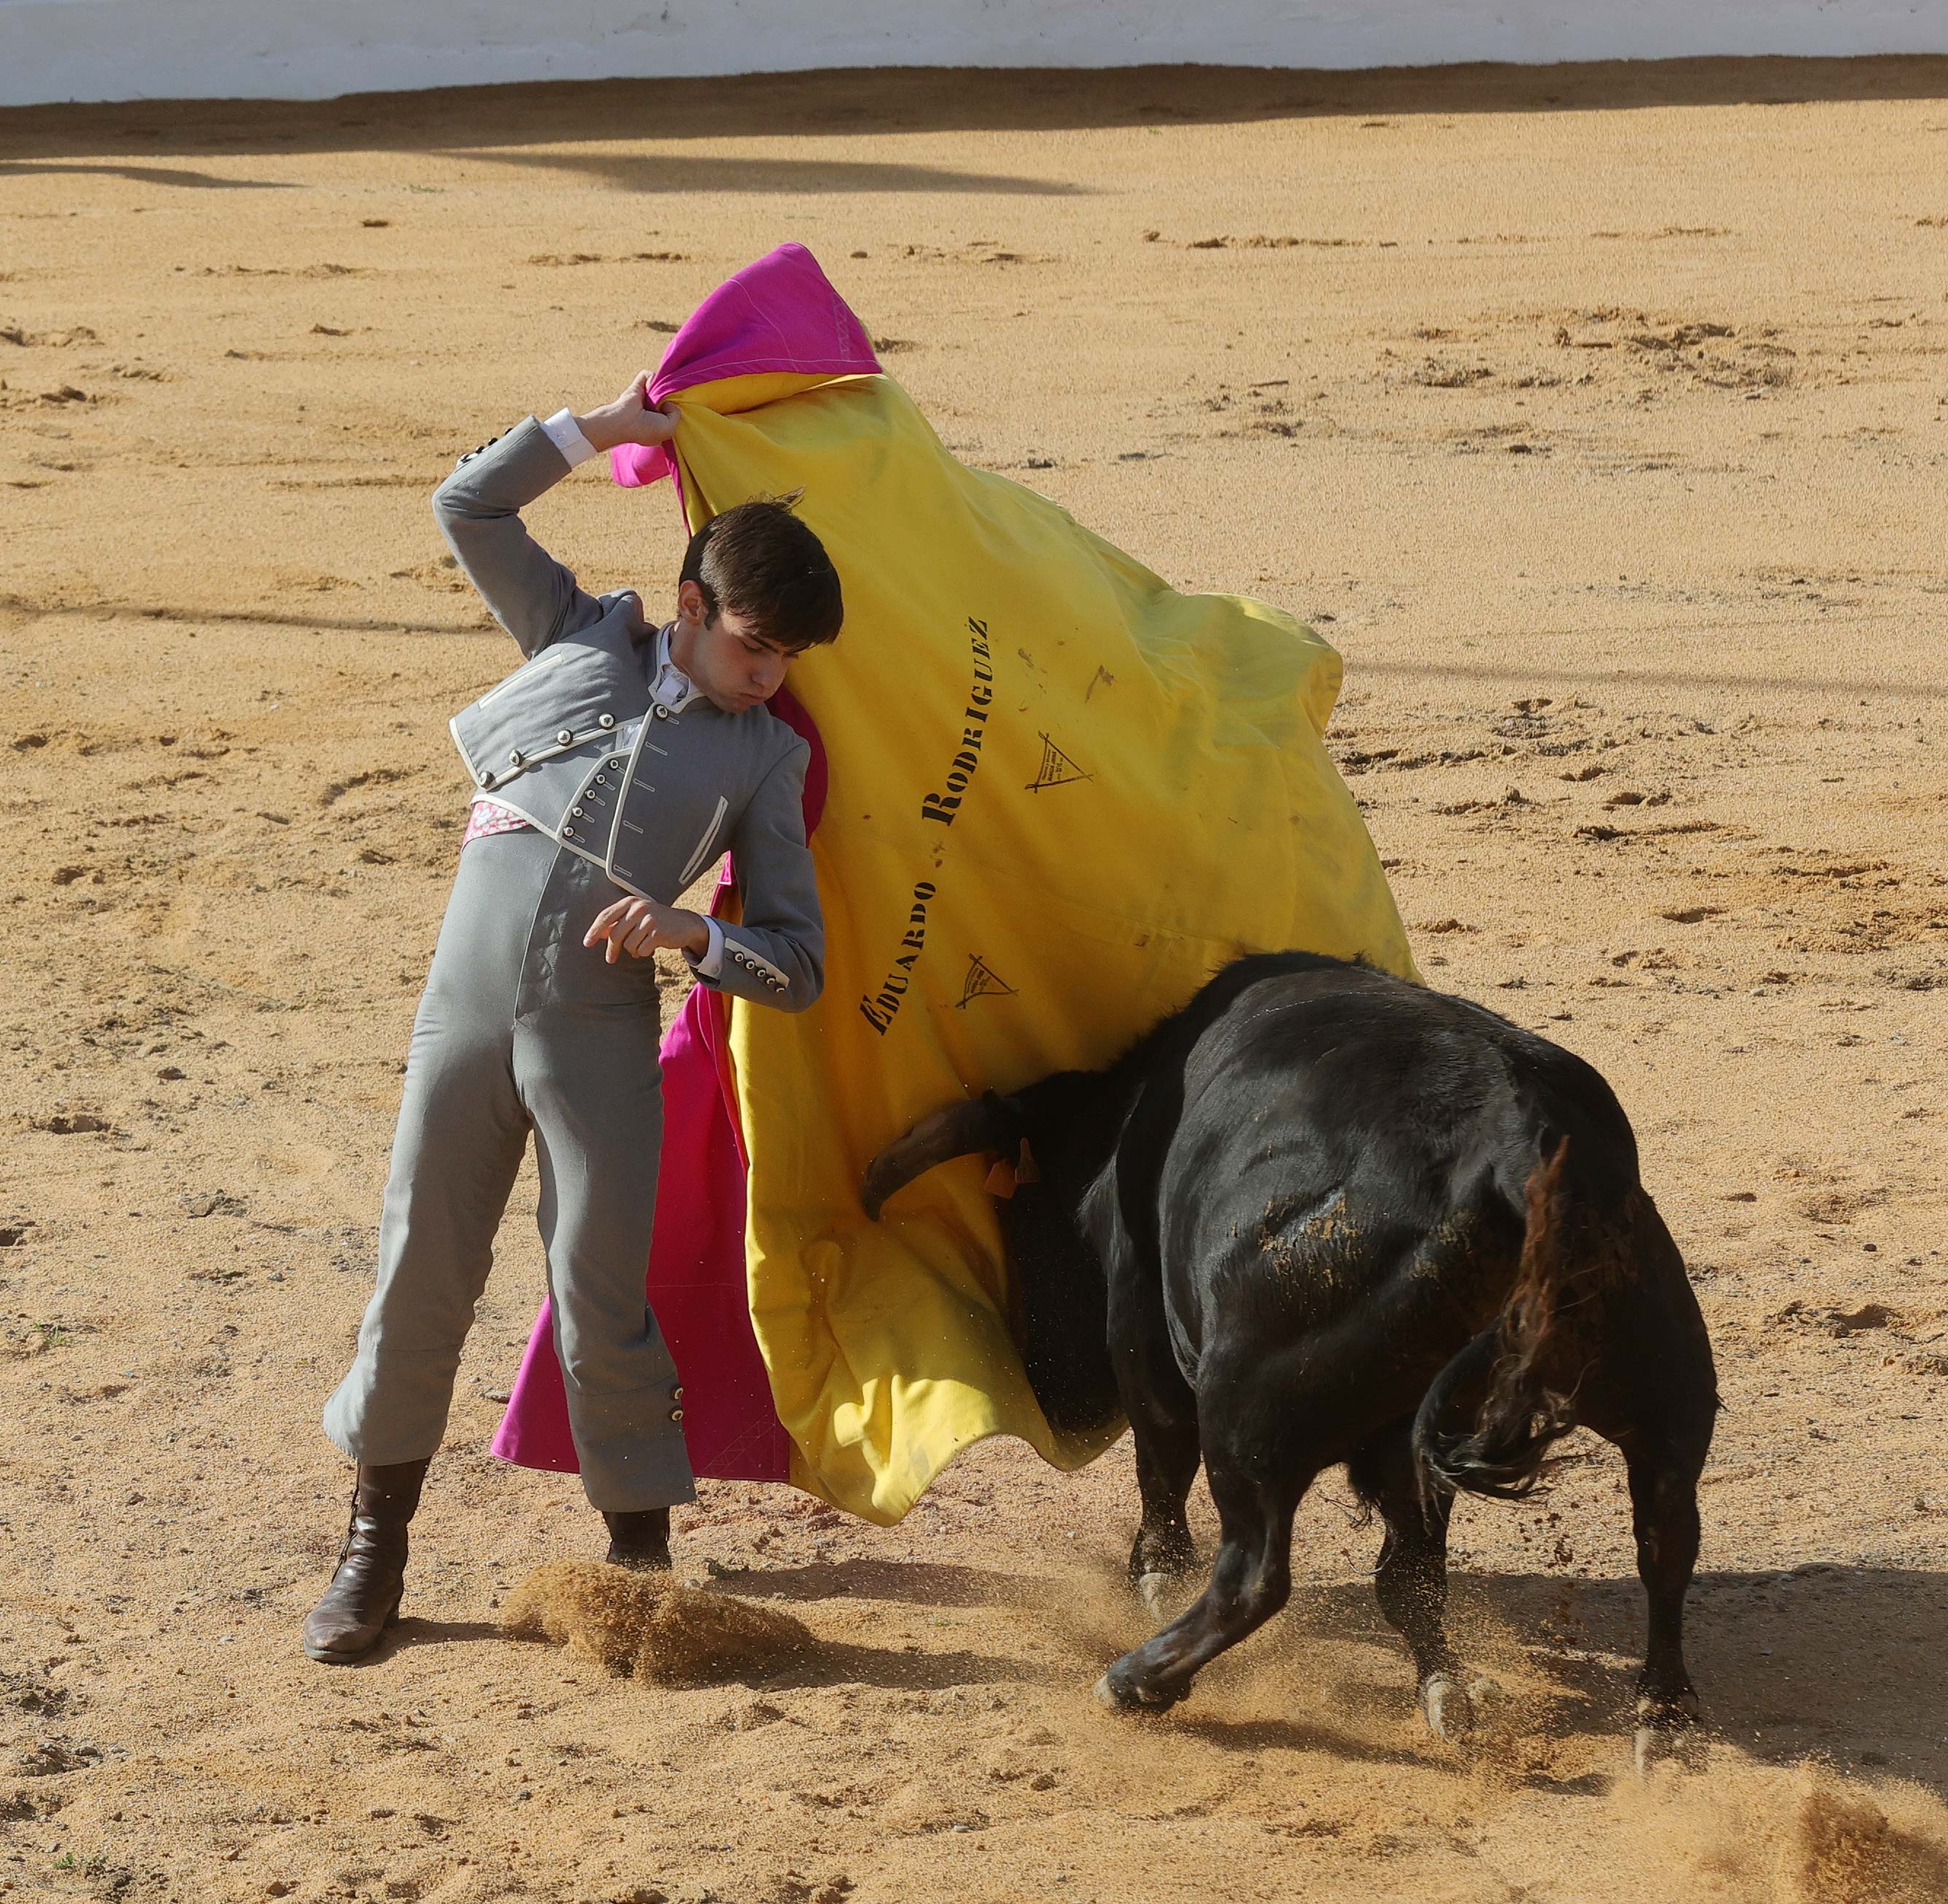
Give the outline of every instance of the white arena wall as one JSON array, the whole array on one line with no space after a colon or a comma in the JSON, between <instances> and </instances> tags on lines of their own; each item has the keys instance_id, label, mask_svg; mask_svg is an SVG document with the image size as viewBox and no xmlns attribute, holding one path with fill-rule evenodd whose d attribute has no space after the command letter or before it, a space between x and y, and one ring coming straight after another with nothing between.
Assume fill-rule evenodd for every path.
<instances>
[{"instance_id":1,"label":"white arena wall","mask_svg":"<svg viewBox=\"0 0 1948 1904\"><path fill-rule=\"evenodd\" d=\"M1948 51L1948 0L0 0L0 105L169 98L326 98L353 92L552 79L706 75L870 66L1097 67L1174 63L1341 69L1480 61L1528 63L1765 54L1825 57Z\"/></svg>"}]
</instances>

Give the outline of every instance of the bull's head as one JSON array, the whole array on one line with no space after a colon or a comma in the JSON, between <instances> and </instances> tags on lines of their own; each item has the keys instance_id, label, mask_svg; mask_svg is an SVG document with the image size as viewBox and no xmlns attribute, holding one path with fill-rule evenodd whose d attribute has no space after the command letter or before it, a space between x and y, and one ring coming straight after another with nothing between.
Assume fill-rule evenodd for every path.
<instances>
[{"instance_id":1,"label":"bull's head","mask_svg":"<svg viewBox=\"0 0 1948 1904\"><path fill-rule=\"evenodd\" d=\"M1054 1161L1045 1182L1038 1170L1018 1169L1013 1194L1001 1205L1001 1225L1013 1276L1010 1321L1031 1385L1048 1421L1058 1431L1095 1434L1118 1419L1119 1406L1107 1347L1106 1290L1102 1262L1075 1221L1075 1202L1101 1161L1103 1144L1086 1140L1094 1127L1109 1121L1090 1115L1084 1101L1100 1090L1096 1074L1062 1074L1007 1097L994 1093L931 1113L874 1158L866 1174L861 1195L867 1214L876 1222L888 1199L929 1171L960 1156L991 1152L1024 1165L1046 1154Z\"/></svg>"}]
</instances>

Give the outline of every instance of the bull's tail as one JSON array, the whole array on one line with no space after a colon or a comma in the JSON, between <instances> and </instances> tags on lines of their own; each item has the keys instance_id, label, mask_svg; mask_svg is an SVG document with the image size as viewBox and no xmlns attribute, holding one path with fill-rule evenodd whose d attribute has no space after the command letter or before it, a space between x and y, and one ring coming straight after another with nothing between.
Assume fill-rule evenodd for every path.
<instances>
[{"instance_id":1,"label":"bull's tail","mask_svg":"<svg viewBox=\"0 0 1948 1904\"><path fill-rule=\"evenodd\" d=\"M1417 1479L1423 1505L1459 1490L1500 1499L1521 1499L1531 1492L1542 1478L1548 1449L1574 1427L1573 1398L1548 1386L1543 1370L1563 1295L1571 1218L1571 1195L1564 1181L1568 1146L1565 1138L1532 1173L1527 1183L1525 1232L1515 1284L1500 1316L1447 1363L1430 1387L1417 1412L1412 1436ZM1459 1432L1443 1427L1456 1397L1485 1384L1487 1390L1471 1426Z\"/></svg>"}]
</instances>

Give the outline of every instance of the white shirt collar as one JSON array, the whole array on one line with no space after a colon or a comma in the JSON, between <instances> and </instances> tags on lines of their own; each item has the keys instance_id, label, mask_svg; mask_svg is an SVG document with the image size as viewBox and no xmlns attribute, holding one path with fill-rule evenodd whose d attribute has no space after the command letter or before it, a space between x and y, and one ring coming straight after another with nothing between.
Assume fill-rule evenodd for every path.
<instances>
[{"instance_id":1,"label":"white shirt collar","mask_svg":"<svg viewBox=\"0 0 1948 1904\"><path fill-rule=\"evenodd\" d=\"M650 689L654 701L677 715L703 697L703 693L675 662L672 656L672 640L674 623L665 623L658 632L656 650L656 670Z\"/></svg>"}]
</instances>

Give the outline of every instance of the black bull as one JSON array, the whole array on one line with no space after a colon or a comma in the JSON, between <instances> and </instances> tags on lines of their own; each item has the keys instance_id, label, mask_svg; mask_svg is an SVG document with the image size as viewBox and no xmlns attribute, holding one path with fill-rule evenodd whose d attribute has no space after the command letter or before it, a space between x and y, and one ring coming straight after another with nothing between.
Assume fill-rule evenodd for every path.
<instances>
[{"instance_id":1,"label":"black bull","mask_svg":"<svg viewBox=\"0 0 1948 1904\"><path fill-rule=\"evenodd\" d=\"M1583 1060L1477 1006L1363 967L1304 954L1240 960L1106 1071L1069 1072L933 1114L873 1161L864 1190L869 1214L920 1174L951 1157L989 1151L1025 1166L1003 1219L1021 1308L1016 1321L1031 1381L1052 1424L1075 1428L1127 1416L1134 1432L1142 1511L1129 1571L1152 1609L1193 1558L1184 1505L1201 1461L1221 1521L1221 1543L1202 1596L1105 1674L1098 1695L1119 1709L1163 1709L1185 1697L1199 1669L1272 1617L1288 1599L1293 1515L1312 1479L1340 1462L1387 1529L1375 1585L1382 1611L1412 1648L1427 1723L1444 1737L1466 1730L1471 1707L1444 1630L1447 1527L1455 1490L1518 1497L1536 1484L1549 1444L1579 1422L1616 1444L1626 1459L1649 1633L1637 1703L1639 1753L1698 1714L1682 1649L1683 1606L1700 1541L1695 1493L1718 1406L1709 1342L1680 1253L1640 1180L1633 1130L1605 1081Z\"/></svg>"}]
</instances>

